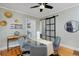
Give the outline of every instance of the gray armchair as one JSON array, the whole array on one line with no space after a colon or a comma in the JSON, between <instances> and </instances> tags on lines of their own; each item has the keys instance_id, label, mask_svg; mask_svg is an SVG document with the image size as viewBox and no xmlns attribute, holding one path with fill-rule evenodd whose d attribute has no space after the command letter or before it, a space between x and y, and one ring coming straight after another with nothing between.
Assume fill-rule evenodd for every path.
<instances>
[{"instance_id":1,"label":"gray armchair","mask_svg":"<svg viewBox=\"0 0 79 59\"><path fill-rule=\"evenodd\" d=\"M54 51L54 55L58 55L58 51L60 44L61 39L58 35L55 40L54 38L53 47Z\"/></svg>"}]
</instances>

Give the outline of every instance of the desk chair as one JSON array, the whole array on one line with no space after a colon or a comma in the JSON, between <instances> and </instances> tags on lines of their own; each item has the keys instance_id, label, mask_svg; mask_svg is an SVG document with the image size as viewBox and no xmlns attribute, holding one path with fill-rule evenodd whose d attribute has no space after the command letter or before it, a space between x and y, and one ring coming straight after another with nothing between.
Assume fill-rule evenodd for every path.
<instances>
[{"instance_id":1,"label":"desk chair","mask_svg":"<svg viewBox=\"0 0 79 59\"><path fill-rule=\"evenodd\" d=\"M54 54L49 55L51 56L59 56L58 51L60 44L61 39L58 35L55 40L54 38L53 44Z\"/></svg>"},{"instance_id":2,"label":"desk chair","mask_svg":"<svg viewBox=\"0 0 79 59\"><path fill-rule=\"evenodd\" d=\"M54 54L52 55L56 56L60 55L58 53L58 51L60 44L61 39L58 35L55 40L54 38L53 46L54 52Z\"/></svg>"}]
</instances>

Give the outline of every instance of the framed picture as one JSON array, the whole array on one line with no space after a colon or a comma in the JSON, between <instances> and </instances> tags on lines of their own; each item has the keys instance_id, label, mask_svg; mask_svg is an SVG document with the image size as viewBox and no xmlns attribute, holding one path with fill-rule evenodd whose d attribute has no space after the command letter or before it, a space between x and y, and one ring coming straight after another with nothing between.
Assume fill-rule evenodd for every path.
<instances>
[{"instance_id":1,"label":"framed picture","mask_svg":"<svg viewBox=\"0 0 79 59\"><path fill-rule=\"evenodd\" d=\"M22 27L22 24L15 24L15 29L22 29L23 25Z\"/></svg>"},{"instance_id":2,"label":"framed picture","mask_svg":"<svg viewBox=\"0 0 79 59\"><path fill-rule=\"evenodd\" d=\"M21 24L11 24L10 29L22 29L23 27L23 25Z\"/></svg>"}]
</instances>

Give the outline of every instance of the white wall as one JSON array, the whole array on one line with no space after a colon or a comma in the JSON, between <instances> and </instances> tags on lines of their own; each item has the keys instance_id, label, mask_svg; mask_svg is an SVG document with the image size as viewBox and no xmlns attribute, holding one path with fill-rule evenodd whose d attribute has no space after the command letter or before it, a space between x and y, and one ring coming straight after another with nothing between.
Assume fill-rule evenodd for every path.
<instances>
[{"instance_id":1,"label":"white wall","mask_svg":"<svg viewBox=\"0 0 79 59\"><path fill-rule=\"evenodd\" d=\"M32 37L30 38L35 39L36 35L36 20L38 20L32 17L28 17L27 15L16 12L12 11L13 16L11 17L13 18L7 18L4 16L4 12L9 11L9 10L1 8L0 9L0 20L4 20L7 21L7 26L3 27L0 27L0 48L4 46L8 47L7 46L7 37L10 35L14 35L15 30L16 31L19 31L21 35L25 35L24 34L28 35L27 32L27 20L30 20L32 24L31 23L31 27ZM23 29L10 29L10 25L14 23L16 19L19 19L20 23L23 25ZM15 43L17 44L19 42L15 41L17 42L13 42L12 44L16 44Z\"/></svg>"},{"instance_id":2,"label":"white wall","mask_svg":"<svg viewBox=\"0 0 79 59\"><path fill-rule=\"evenodd\" d=\"M56 17L56 35L61 37L61 44L69 48L73 48L74 49L79 50L79 31L78 31L74 33L67 32L64 27L66 23L67 22L71 20L74 20L79 22L79 6L75 6L77 7L70 8L57 13L51 15L51 16L47 16L49 17L53 16L54 15L58 15L60 16ZM43 32L43 34L44 34L44 33Z\"/></svg>"},{"instance_id":3,"label":"white wall","mask_svg":"<svg viewBox=\"0 0 79 59\"><path fill-rule=\"evenodd\" d=\"M6 48L7 46L7 38L9 35L13 35L15 31L18 31L22 34L26 34L26 30L25 23L26 16L24 14L20 14L12 11L13 16L11 17L13 18L8 18L4 16L4 14L6 11L10 11L5 9L0 8L0 20L5 20L7 22L7 26L1 27L0 28L0 48L5 46ZM15 23L16 18L17 19L19 19L20 23L23 25L23 29L10 29L11 24Z\"/></svg>"},{"instance_id":4,"label":"white wall","mask_svg":"<svg viewBox=\"0 0 79 59\"><path fill-rule=\"evenodd\" d=\"M56 19L56 32L57 36L60 36L61 38L61 44L65 44L64 45L76 48L79 48L79 31L78 31L74 33L70 33L64 30L66 29L64 27L66 23L67 22L71 20L74 20L79 21L79 6L73 8L71 8L58 13L55 13L59 15Z\"/></svg>"},{"instance_id":5,"label":"white wall","mask_svg":"<svg viewBox=\"0 0 79 59\"><path fill-rule=\"evenodd\" d=\"M12 11L13 16L11 17L13 18L8 18L4 16L4 14L7 10L8 12L8 10L0 8L0 16L2 16L0 19L0 20L4 20L7 21L7 26L3 27L7 29L4 30L8 30L8 34L10 35L14 33L14 31L18 30L19 32L24 33L26 32L23 32L25 28L25 23L26 15L18 13ZM18 19L23 26L23 29L10 29L10 25L16 22L15 21L15 20ZM1 26L1 28L2 28L2 27Z\"/></svg>"}]
</instances>

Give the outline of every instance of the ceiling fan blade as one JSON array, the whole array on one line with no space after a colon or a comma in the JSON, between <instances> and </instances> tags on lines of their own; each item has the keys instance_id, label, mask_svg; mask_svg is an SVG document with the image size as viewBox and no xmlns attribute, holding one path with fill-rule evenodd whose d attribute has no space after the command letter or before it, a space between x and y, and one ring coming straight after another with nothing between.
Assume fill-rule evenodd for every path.
<instances>
[{"instance_id":1,"label":"ceiling fan blade","mask_svg":"<svg viewBox=\"0 0 79 59\"><path fill-rule=\"evenodd\" d=\"M53 7L49 5L45 5L45 8L52 9Z\"/></svg>"},{"instance_id":2,"label":"ceiling fan blade","mask_svg":"<svg viewBox=\"0 0 79 59\"><path fill-rule=\"evenodd\" d=\"M35 8L41 6L39 5L35 6L29 8Z\"/></svg>"},{"instance_id":3,"label":"ceiling fan blade","mask_svg":"<svg viewBox=\"0 0 79 59\"><path fill-rule=\"evenodd\" d=\"M40 12L44 11L42 10L44 9L40 9Z\"/></svg>"},{"instance_id":4,"label":"ceiling fan blade","mask_svg":"<svg viewBox=\"0 0 79 59\"><path fill-rule=\"evenodd\" d=\"M49 3L44 3L45 5Z\"/></svg>"},{"instance_id":5,"label":"ceiling fan blade","mask_svg":"<svg viewBox=\"0 0 79 59\"><path fill-rule=\"evenodd\" d=\"M43 3L38 3L40 5Z\"/></svg>"}]
</instances>

